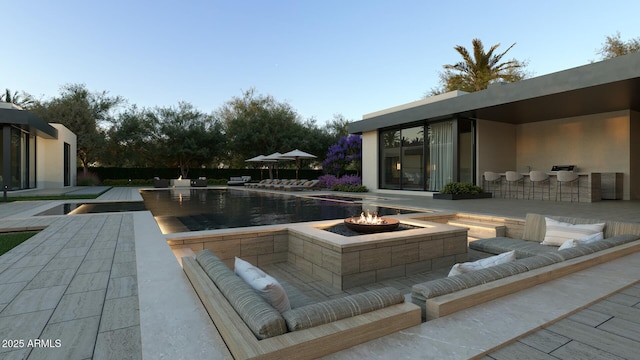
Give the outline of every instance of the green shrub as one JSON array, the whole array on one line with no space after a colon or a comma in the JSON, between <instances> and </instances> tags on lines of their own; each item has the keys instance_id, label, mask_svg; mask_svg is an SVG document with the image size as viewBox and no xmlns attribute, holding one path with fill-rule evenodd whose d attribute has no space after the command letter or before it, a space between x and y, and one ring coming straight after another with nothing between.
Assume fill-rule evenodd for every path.
<instances>
[{"instance_id":1,"label":"green shrub","mask_svg":"<svg viewBox=\"0 0 640 360\"><path fill-rule=\"evenodd\" d=\"M355 185L341 184L337 184L332 187L333 192L334 191L351 192L368 192L368 189L363 185Z\"/></svg>"},{"instance_id":2,"label":"green shrub","mask_svg":"<svg viewBox=\"0 0 640 360\"><path fill-rule=\"evenodd\" d=\"M87 172L86 174L83 172L78 172L76 182L77 186L95 186L100 184L100 180L98 176L95 174L91 172Z\"/></svg>"},{"instance_id":3,"label":"green shrub","mask_svg":"<svg viewBox=\"0 0 640 360\"><path fill-rule=\"evenodd\" d=\"M228 181L227 179L207 179L207 184L210 185L214 186L219 185L226 185Z\"/></svg>"},{"instance_id":4,"label":"green shrub","mask_svg":"<svg viewBox=\"0 0 640 360\"><path fill-rule=\"evenodd\" d=\"M481 187L468 183L455 182L451 182L447 184L441 189L440 193L445 194L470 194L475 195L483 192L483 189Z\"/></svg>"}]
</instances>

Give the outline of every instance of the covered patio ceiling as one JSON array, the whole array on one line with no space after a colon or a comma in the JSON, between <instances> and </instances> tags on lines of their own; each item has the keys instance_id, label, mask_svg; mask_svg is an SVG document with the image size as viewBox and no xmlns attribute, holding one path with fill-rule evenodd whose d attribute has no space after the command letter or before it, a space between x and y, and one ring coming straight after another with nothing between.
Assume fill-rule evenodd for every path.
<instances>
[{"instance_id":1,"label":"covered patio ceiling","mask_svg":"<svg viewBox=\"0 0 640 360\"><path fill-rule=\"evenodd\" d=\"M358 133L430 120L430 121L460 116L515 124L519 124L615 111L628 110L640 111L640 53L635 53L550 74L508 84L495 84L485 90L472 93L466 93L439 101L379 111L361 120L350 124L349 129L350 133Z\"/></svg>"},{"instance_id":2,"label":"covered patio ceiling","mask_svg":"<svg viewBox=\"0 0 640 360\"><path fill-rule=\"evenodd\" d=\"M584 88L507 103L477 109L461 115L476 118L516 124L526 123L608 112L623 110L631 110L640 111L640 77L631 79Z\"/></svg>"}]
</instances>

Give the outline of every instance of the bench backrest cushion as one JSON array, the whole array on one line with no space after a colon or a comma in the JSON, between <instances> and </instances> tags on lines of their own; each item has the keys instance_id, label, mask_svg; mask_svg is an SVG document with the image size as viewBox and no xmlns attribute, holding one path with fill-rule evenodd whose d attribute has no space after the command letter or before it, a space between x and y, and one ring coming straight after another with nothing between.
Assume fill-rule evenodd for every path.
<instances>
[{"instance_id":1,"label":"bench backrest cushion","mask_svg":"<svg viewBox=\"0 0 640 360\"><path fill-rule=\"evenodd\" d=\"M308 305L290 310L283 313L285 320L290 331L301 330L366 313L404 302L404 297L397 289L390 287L386 287L361 293Z\"/></svg>"},{"instance_id":2,"label":"bench backrest cushion","mask_svg":"<svg viewBox=\"0 0 640 360\"><path fill-rule=\"evenodd\" d=\"M243 280L239 277L221 260L209 250L202 250L196 256L196 260L229 302L258 339L263 339L283 334L287 332L287 327L284 319L278 311L267 303L260 295Z\"/></svg>"},{"instance_id":3,"label":"bench backrest cushion","mask_svg":"<svg viewBox=\"0 0 640 360\"><path fill-rule=\"evenodd\" d=\"M546 230L545 215L529 213L526 216L523 234L523 240L542 242L545 236ZM617 221L604 221L605 225L603 230L605 239L611 237L626 234L640 235L640 223L625 223ZM600 219L587 219L559 216L546 216L552 219L562 222L574 224L594 224L604 222Z\"/></svg>"}]
</instances>

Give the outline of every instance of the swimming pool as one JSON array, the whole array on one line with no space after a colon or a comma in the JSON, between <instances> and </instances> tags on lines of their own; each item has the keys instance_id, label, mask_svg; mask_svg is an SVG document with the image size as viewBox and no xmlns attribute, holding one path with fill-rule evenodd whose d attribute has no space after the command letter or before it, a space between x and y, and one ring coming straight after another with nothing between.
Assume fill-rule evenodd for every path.
<instances>
[{"instance_id":1,"label":"swimming pool","mask_svg":"<svg viewBox=\"0 0 640 360\"><path fill-rule=\"evenodd\" d=\"M146 207L153 215L164 233L221 229L336 219L359 216L361 212L367 210L376 211L383 216L417 212L418 211L384 207L370 207L359 202L357 198L350 198L354 201L335 200L330 198L313 197L230 189L188 189L142 190L141 193Z\"/></svg>"}]
</instances>

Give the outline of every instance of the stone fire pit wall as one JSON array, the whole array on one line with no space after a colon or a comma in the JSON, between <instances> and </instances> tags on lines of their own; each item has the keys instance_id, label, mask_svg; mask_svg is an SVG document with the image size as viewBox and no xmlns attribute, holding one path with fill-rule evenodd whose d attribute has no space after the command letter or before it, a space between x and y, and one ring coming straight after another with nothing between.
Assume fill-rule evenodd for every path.
<instances>
[{"instance_id":1,"label":"stone fire pit wall","mask_svg":"<svg viewBox=\"0 0 640 360\"><path fill-rule=\"evenodd\" d=\"M434 222L412 219L411 225L422 226L424 228L348 237L321 230L340 222L329 221L249 228L227 229L215 231L207 231L196 234L168 235L167 242L173 249L189 248L195 252L209 248L232 268L236 256L259 266L282 262L288 262L296 266L306 273L318 276L336 289L342 290L402 276L407 276L440 268L450 267L457 262L467 261L467 229Z\"/></svg>"},{"instance_id":2,"label":"stone fire pit wall","mask_svg":"<svg viewBox=\"0 0 640 360\"><path fill-rule=\"evenodd\" d=\"M345 237L316 228L296 226L289 229L289 242L288 261L305 272L318 276L337 289L343 290L393 278L401 277L445 267L449 267L458 262L467 261L467 229L443 224L430 223L430 228L349 237Z\"/></svg>"}]
</instances>

